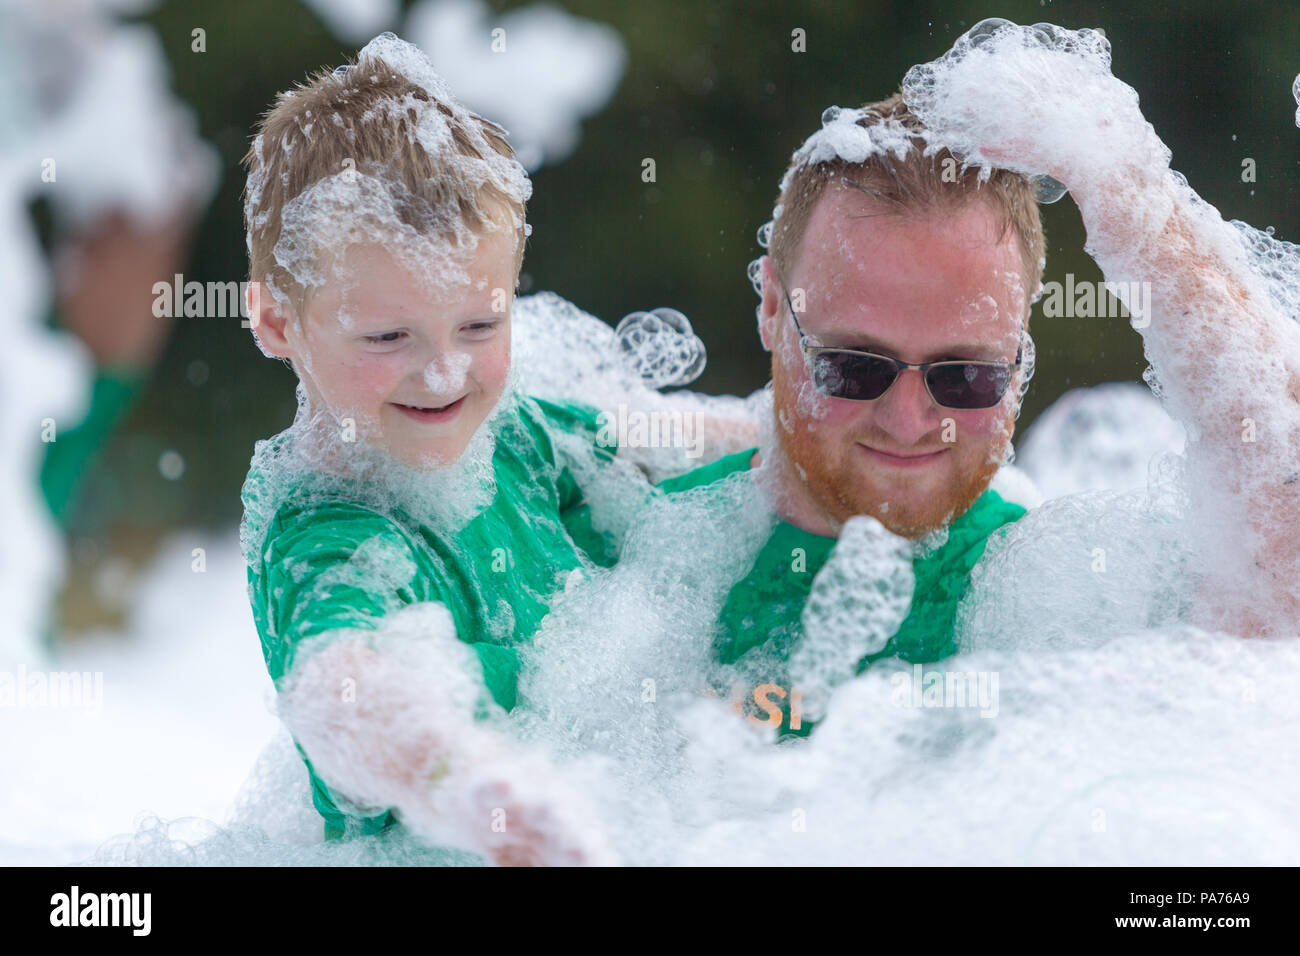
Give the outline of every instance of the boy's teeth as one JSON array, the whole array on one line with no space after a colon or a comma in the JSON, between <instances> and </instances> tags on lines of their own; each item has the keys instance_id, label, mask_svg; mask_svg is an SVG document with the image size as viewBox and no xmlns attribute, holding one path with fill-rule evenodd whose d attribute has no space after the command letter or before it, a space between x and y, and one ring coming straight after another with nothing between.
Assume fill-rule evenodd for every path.
<instances>
[{"instance_id":1,"label":"boy's teeth","mask_svg":"<svg viewBox=\"0 0 1300 956\"><path fill-rule=\"evenodd\" d=\"M430 412L433 411L443 411L455 402L447 403L442 406L431 406L427 407L407 405L405 406L414 410Z\"/></svg>"}]
</instances>

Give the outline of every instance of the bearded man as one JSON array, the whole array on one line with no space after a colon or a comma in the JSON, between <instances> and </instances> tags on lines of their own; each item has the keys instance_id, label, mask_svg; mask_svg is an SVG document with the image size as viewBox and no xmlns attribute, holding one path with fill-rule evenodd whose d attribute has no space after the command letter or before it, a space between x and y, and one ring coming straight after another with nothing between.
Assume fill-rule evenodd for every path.
<instances>
[{"instance_id":1,"label":"bearded man","mask_svg":"<svg viewBox=\"0 0 1300 956\"><path fill-rule=\"evenodd\" d=\"M806 733L786 665L804 637L804 611L817 577L853 516L866 515L914 544L912 603L896 632L858 663L859 672L885 656L913 663L936 662L958 650L958 609L990 539L1027 513L990 487L1009 458L1013 428L1034 361L1028 321L1045 265L1045 240L1036 200L1040 186L1067 187L1088 230L1088 249L1110 279L1136 280L1154 303L1139 325L1165 405L1192 433L1185 461L1192 557L1191 596L1177 611L1185 623L1245 635L1286 633L1300 614L1300 545L1293 531L1300 518L1294 478L1300 467L1300 341L1275 264L1292 254L1267 236L1226 223L1169 166L1170 154L1138 110L1136 94L1109 73L1109 46L1097 32L986 21L967 33L943 59L911 70L900 94L857 110L828 109L821 128L792 157L774 213L768 254L750 268L761 299L757 324L772 359L770 440L662 484L668 492L700 487L747 470L766 491L778 519L752 566L725 600L716 632L717 655L750 682L740 693L784 732ZM1268 422L1267 441L1254 434L1257 423Z\"/></svg>"}]
</instances>

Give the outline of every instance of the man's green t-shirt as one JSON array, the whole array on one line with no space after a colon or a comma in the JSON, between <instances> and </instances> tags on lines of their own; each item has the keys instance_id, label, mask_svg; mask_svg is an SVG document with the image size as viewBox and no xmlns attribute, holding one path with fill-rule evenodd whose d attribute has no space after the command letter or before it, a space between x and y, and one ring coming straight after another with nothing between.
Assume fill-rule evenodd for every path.
<instances>
[{"instance_id":1,"label":"man's green t-shirt","mask_svg":"<svg viewBox=\"0 0 1300 956\"><path fill-rule=\"evenodd\" d=\"M598 459L610 459L615 451L598 444L598 412L585 406L517 397L498 434L492 460L496 489L490 504L455 534L433 531L399 510L381 511L364 501L274 492L278 505L251 550L248 573L250 600L268 671L276 682L288 672L301 642L318 634L346 628L376 629L385 616L414 602L444 603L454 620L457 636L476 650L491 697L504 709L514 708L519 663L516 648L528 642L549 609L550 596L563 589L569 574L602 561L597 540L580 505L582 497L558 438L563 434L580 436ZM314 804L325 819L326 839L380 831L395 822L389 809L366 812L350 807L319 777L300 748L309 770ZM242 494L246 514L266 512L264 497L271 495L255 458Z\"/></svg>"},{"instance_id":2,"label":"man's green t-shirt","mask_svg":"<svg viewBox=\"0 0 1300 956\"><path fill-rule=\"evenodd\" d=\"M763 648L775 661L786 662L803 634L802 614L815 578L831 554L837 539L817 535L784 521L777 521L769 538L760 549L750 571L731 590L721 612L715 636L715 652L720 664L732 664L754 648ZM991 489L984 492L967 511L948 525L946 541L913 561L915 585L911 608L898 630L881 650L863 658L858 665L859 673L881 658L897 657L910 663L930 663L956 652L955 615L968 586L970 574L994 532L1026 514L1026 508L1007 501ZM756 449L748 449L660 483L661 490L675 492L701 487L748 469ZM806 735L812 727L789 706L796 688L789 688L787 674L774 672L766 682L782 689L774 696L757 690L756 697L765 697L773 724L776 706L781 710L780 734ZM743 688L746 696L757 688Z\"/></svg>"}]
</instances>

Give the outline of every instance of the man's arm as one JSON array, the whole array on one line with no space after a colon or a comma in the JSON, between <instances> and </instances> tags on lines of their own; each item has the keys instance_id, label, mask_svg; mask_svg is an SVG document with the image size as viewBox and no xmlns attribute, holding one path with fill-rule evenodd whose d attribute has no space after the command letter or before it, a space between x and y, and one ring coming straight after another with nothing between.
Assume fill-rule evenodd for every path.
<instances>
[{"instance_id":1,"label":"man's arm","mask_svg":"<svg viewBox=\"0 0 1300 956\"><path fill-rule=\"evenodd\" d=\"M943 143L971 160L1005 166L1027 174L1049 174L1066 186L1078 205L1088 234L1087 248L1109 281L1130 289L1149 299L1149 313L1134 318L1169 412L1188 426L1187 483L1192 524L1206 576L1193 617L1196 623L1244 633L1267 633L1271 622L1295 620L1300 604L1292 588L1300 578L1300 485L1291 477L1300 471L1300 340L1295 322L1273 301L1278 279L1265 274L1243 231L1229 224L1170 168L1170 153L1141 114L1136 93L1109 73L1109 47L1098 33L1005 24L994 29L977 27L940 60L909 72L904 93ZM1252 241L1264 247L1271 241L1256 232Z\"/></svg>"},{"instance_id":2,"label":"man's arm","mask_svg":"<svg viewBox=\"0 0 1300 956\"><path fill-rule=\"evenodd\" d=\"M1132 172L1105 189L1088 183L1073 191L1097 259L1107 277L1123 268L1129 277L1150 284L1151 324L1142 335L1170 412L1193 427L1197 437L1188 454L1193 510L1235 534L1222 538L1217 563L1202 582L1192 614L1194 624L1251 636L1269 634L1278 623L1300 620L1300 600L1288 587L1300 569L1300 484L1294 481L1300 437L1300 361L1293 320L1280 311L1270 298L1266 281L1253 271L1239 233L1212 208L1198 201L1166 166L1162 176ZM1170 209L1163 226L1140 212L1152 206Z\"/></svg>"}]
</instances>

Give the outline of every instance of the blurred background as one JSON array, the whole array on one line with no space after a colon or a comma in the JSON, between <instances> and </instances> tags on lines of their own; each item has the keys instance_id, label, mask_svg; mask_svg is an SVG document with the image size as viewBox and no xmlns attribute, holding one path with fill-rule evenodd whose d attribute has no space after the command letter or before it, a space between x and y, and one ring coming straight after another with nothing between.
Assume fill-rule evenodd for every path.
<instances>
[{"instance_id":1,"label":"blurred background","mask_svg":"<svg viewBox=\"0 0 1300 956\"><path fill-rule=\"evenodd\" d=\"M321 67L334 67L385 28L422 44L467 104L510 127L534 170L533 233L524 268L524 291L552 289L611 324L630 311L668 305L685 312L710 350L707 370L694 388L745 395L767 381L767 363L756 336L746 265L759 252L754 233L770 216L778 180L791 154L831 104L853 106L891 94L909 65L937 57L968 27L987 16L1104 28L1114 48L1114 73L1138 90L1144 112L1174 153L1174 164L1220 212L1294 239L1300 170L1291 83L1300 67L1300 9L1288 4L1226 4L1204 0L1151 3L929 0L802 3L568 0L558 6L476 0L254 0L64 3L30 0L30 7L103 20L102 39L121 29L148 29L157 42L160 94L193 113L191 136L211 149L190 217L144 236L97 221L66 224L57 209L62 180L24 196L25 211L52 264L71 239L115 247L124 261L202 282L246 279L240 167L254 121L280 91ZM107 399L115 418L60 494L70 558L58 616L65 632L110 623L121 616L135 571L150 559L167 533L179 527L230 529L240 517L239 492L254 442L287 426L294 408L294 379L286 368L263 357L236 318L148 319L159 351L139 348L134 379ZM1021 429L1068 387L1139 378L1144 367L1139 337L1120 319L1051 319L1034 316L1040 364L1021 419ZM1068 200L1044 208L1049 242L1048 279L1097 278L1075 208ZM97 38L82 23L87 48L51 46L45 83L73 85ZM74 325L77 289L58 286L48 322L64 329ZM642 183L642 159L656 159L656 183ZM493 28L505 28L506 53L491 52ZM108 104L102 122L139 107ZM1242 181L1245 158L1255 160L1255 182ZM792 51L795 29L804 30L805 52ZM90 312L103 309L104 296L91 293Z\"/></svg>"},{"instance_id":2,"label":"blurred background","mask_svg":"<svg viewBox=\"0 0 1300 956\"><path fill-rule=\"evenodd\" d=\"M1300 9L1253 3L921 0L780 3L675 1L527 3L448 0L0 0L0 448L0 766L0 863L82 859L113 833L150 832L141 810L176 819L222 819L278 723L251 616L239 543L240 490L255 443L287 427L296 408L292 372L261 355L237 314L156 316L154 282L238 283L247 277L240 163L258 115L283 91L318 69L336 67L384 29L420 44L466 104L506 126L535 179L522 291L553 290L612 324L629 312L669 305L686 313L709 349L709 367L694 389L745 395L765 385L769 368L754 328L755 297L745 273L789 158L831 105L854 106L892 94L908 66L937 58L971 25L989 16L1103 28L1114 47L1114 72L1139 92L1143 110L1196 190L1224 214L1294 240L1300 165L1292 83L1300 69ZM1034 316L1039 366L1019 424L1022 431L1067 389L1142 379L1141 341L1124 318L1065 319ZM1049 244L1046 281L1098 280L1074 205L1068 200L1044 207ZM1086 474L1090 430L1113 436L1120 428L1066 411L1048 457ZM1159 409L1146 419L1096 393L1126 431L1159 446L1177 440ZM91 690L68 702L12 697L55 673L84 674ZM644 159L655 160L655 182L642 181Z\"/></svg>"}]
</instances>

